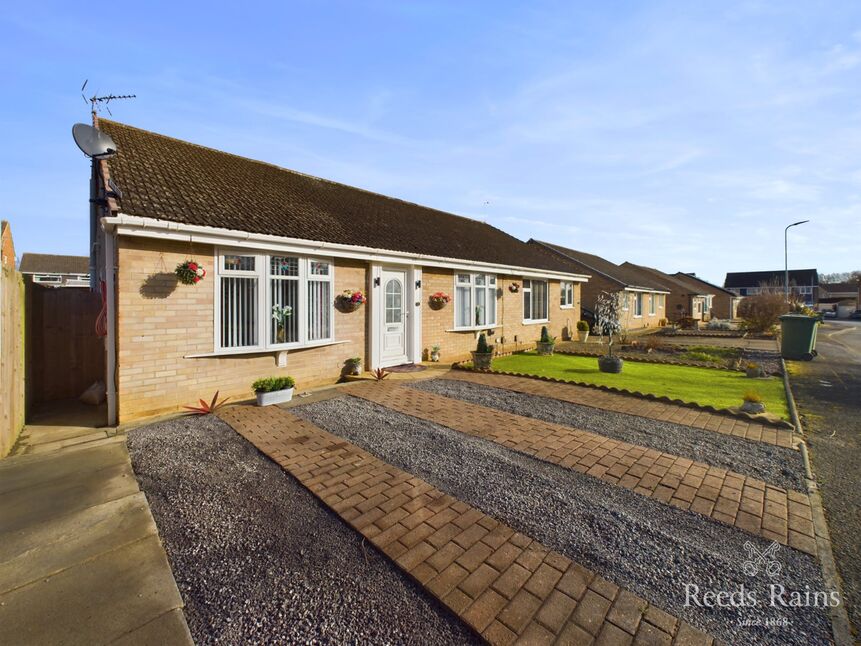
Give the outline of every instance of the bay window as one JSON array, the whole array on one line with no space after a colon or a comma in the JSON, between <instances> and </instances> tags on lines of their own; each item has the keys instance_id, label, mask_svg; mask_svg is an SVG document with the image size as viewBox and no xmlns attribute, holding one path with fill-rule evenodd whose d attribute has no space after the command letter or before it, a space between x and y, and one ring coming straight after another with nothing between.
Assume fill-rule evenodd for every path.
<instances>
[{"instance_id":1,"label":"bay window","mask_svg":"<svg viewBox=\"0 0 861 646\"><path fill-rule=\"evenodd\" d=\"M573 282L563 281L561 285L560 307L565 308L573 307L574 301L574 287Z\"/></svg>"},{"instance_id":2,"label":"bay window","mask_svg":"<svg viewBox=\"0 0 861 646\"><path fill-rule=\"evenodd\" d=\"M455 328L489 327L496 325L496 301L497 283L496 276L485 274L457 273L455 277Z\"/></svg>"},{"instance_id":3,"label":"bay window","mask_svg":"<svg viewBox=\"0 0 861 646\"><path fill-rule=\"evenodd\" d=\"M321 343L333 339L333 309L334 305L333 282L333 266L330 261L283 255L272 255L249 253L221 253L216 268L216 319L218 328L216 332L217 350L244 349L281 349Z\"/></svg>"},{"instance_id":4,"label":"bay window","mask_svg":"<svg viewBox=\"0 0 861 646\"><path fill-rule=\"evenodd\" d=\"M524 310L523 317L524 321L546 321L548 318L548 283L544 280L537 280L525 279L523 282L523 304Z\"/></svg>"}]
</instances>

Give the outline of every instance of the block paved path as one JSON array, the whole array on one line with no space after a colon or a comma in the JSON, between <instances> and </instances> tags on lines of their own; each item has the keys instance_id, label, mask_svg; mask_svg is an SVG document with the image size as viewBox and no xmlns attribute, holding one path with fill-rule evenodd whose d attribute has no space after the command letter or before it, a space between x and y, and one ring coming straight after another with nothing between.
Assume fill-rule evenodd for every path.
<instances>
[{"instance_id":1,"label":"block paved path","mask_svg":"<svg viewBox=\"0 0 861 646\"><path fill-rule=\"evenodd\" d=\"M625 395L582 386L500 374L471 372L460 370L452 370L443 378L460 380L564 401L609 411L624 413L661 421L672 422L765 443L791 448L798 445L793 430L699 410L683 406Z\"/></svg>"},{"instance_id":2,"label":"block paved path","mask_svg":"<svg viewBox=\"0 0 861 646\"><path fill-rule=\"evenodd\" d=\"M665 503L701 514L724 523L816 556L816 542L808 494L771 486L763 481L685 458L612 439L593 433L521 416L397 384L367 383L348 387L345 392L408 415L439 424L460 432L484 438L552 463L581 472Z\"/></svg>"},{"instance_id":3,"label":"block paved path","mask_svg":"<svg viewBox=\"0 0 861 646\"><path fill-rule=\"evenodd\" d=\"M713 644L712 638L563 556L414 476L376 458L355 445L277 407L232 406L219 415L238 432L286 470L491 644L529 643L540 644L641 643L703 645Z\"/></svg>"}]
</instances>

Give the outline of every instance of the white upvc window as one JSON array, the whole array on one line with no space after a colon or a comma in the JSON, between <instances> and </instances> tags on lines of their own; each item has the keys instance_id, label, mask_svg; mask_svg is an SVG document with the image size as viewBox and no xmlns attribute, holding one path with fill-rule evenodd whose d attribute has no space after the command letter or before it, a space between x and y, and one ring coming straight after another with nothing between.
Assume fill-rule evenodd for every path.
<instances>
[{"instance_id":1,"label":"white upvc window","mask_svg":"<svg viewBox=\"0 0 861 646\"><path fill-rule=\"evenodd\" d=\"M334 300L333 286L334 268L331 260L306 258L287 255L274 255L226 251L219 254L216 270L216 350L284 349L318 344L333 340Z\"/></svg>"},{"instance_id":2,"label":"white upvc window","mask_svg":"<svg viewBox=\"0 0 861 646\"><path fill-rule=\"evenodd\" d=\"M656 305L655 301L656 299L656 295L652 293L649 293L648 298L649 312L649 316L654 316L656 312Z\"/></svg>"},{"instance_id":3,"label":"white upvc window","mask_svg":"<svg viewBox=\"0 0 861 646\"><path fill-rule=\"evenodd\" d=\"M574 286L573 282L567 281L562 281L560 285L561 289L560 302L560 308L571 308L574 304Z\"/></svg>"},{"instance_id":4,"label":"white upvc window","mask_svg":"<svg viewBox=\"0 0 861 646\"><path fill-rule=\"evenodd\" d=\"M525 279L523 282L523 301L524 311L523 318L524 322L543 322L548 320L548 282L544 280Z\"/></svg>"},{"instance_id":5,"label":"white upvc window","mask_svg":"<svg viewBox=\"0 0 861 646\"><path fill-rule=\"evenodd\" d=\"M642 317L643 311L643 293L639 292L632 295L633 299L634 317Z\"/></svg>"},{"instance_id":6,"label":"white upvc window","mask_svg":"<svg viewBox=\"0 0 861 646\"><path fill-rule=\"evenodd\" d=\"M466 329L496 326L497 322L497 279L495 275L478 273L456 273L455 278L455 328Z\"/></svg>"}]
</instances>

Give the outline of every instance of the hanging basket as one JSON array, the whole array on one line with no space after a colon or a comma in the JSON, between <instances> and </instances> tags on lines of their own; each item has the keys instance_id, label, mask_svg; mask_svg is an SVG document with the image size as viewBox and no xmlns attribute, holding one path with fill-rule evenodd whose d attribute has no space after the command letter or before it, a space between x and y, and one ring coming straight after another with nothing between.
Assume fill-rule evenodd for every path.
<instances>
[{"instance_id":1,"label":"hanging basket","mask_svg":"<svg viewBox=\"0 0 861 646\"><path fill-rule=\"evenodd\" d=\"M186 285L194 285L201 281L205 277L206 272L202 265L194 260L188 260L176 266L175 273L179 282Z\"/></svg>"},{"instance_id":2,"label":"hanging basket","mask_svg":"<svg viewBox=\"0 0 861 646\"><path fill-rule=\"evenodd\" d=\"M335 305L338 310L344 313L356 312L366 301L366 298L364 294L361 290L345 290L342 294L338 295L335 300Z\"/></svg>"},{"instance_id":3,"label":"hanging basket","mask_svg":"<svg viewBox=\"0 0 861 646\"><path fill-rule=\"evenodd\" d=\"M428 300L430 308L434 310L440 310L444 308L450 301L450 296L443 292L437 292L429 296L429 300Z\"/></svg>"},{"instance_id":4,"label":"hanging basket","mask_svg":"<svg viewBox=\"0 0 861 646\"><path fill-rule=\"evenodd\" d=\"M509 291L512 293L518 293L520 289L520 285L519 283L513 282L508 287Z\"/></svg>"}]
</instances>

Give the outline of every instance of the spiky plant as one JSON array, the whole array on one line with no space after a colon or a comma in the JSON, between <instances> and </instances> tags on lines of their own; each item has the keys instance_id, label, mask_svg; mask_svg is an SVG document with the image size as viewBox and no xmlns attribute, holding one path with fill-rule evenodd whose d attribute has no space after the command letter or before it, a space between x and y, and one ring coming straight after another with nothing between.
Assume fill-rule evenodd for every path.
<instances>
[{"instance_id":1,"label":"spiky plant","mask_svg":"<svg viewBox=\"0 0 861 646\"><path fill-rule=\"evenodd\" d=\"M219 391L216 392L212 399L209 403L202 399L199 400L200 406L184 406L185 409L189 410L191 415L205 415L214 413L227 403L226 402L230 399L229 397L219 401L218 400Z\"/></svg>"}]
</instances>

